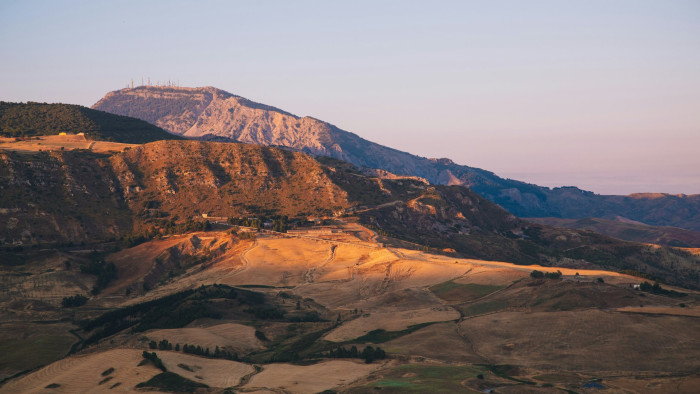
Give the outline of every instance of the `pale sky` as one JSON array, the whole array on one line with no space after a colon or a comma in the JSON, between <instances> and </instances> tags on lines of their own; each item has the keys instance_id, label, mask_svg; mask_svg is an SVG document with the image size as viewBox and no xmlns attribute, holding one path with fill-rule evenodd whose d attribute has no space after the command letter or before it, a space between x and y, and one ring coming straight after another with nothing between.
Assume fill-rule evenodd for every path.
<instances>
[{"instance_id":1,"label":"pale sky","mask_svg":"<svg viewBox=\"0 0 700 394\"><path fill-rule=\"evenodd\" d=\"M458 163L490 170L499 175L546 186L573 185L602 194L624 194L636 192L700 193L700 1L645 0L515 1L201 1L0 1L0 100L74 103L91 106L106 93L148 76L153 82L172 80L183 86L213 86L299 115L320 118L372 141L426 157L448 157Z\"/></svg>"}]
</instances>

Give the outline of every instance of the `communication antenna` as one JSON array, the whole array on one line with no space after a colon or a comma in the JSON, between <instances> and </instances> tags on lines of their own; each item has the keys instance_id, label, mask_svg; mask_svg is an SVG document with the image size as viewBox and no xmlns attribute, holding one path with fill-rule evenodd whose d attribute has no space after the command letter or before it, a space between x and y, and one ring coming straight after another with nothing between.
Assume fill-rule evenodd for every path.
<instances>
[{"instance_id":1,"label":"communication antenna","mask_svg":"<svg viewBox=\"0 0 700 394\"><path fill-rule=\"evenodd\" d=\"M133 77L131 80L131 87L133 90Z\"/></svg>"}]
</instances>

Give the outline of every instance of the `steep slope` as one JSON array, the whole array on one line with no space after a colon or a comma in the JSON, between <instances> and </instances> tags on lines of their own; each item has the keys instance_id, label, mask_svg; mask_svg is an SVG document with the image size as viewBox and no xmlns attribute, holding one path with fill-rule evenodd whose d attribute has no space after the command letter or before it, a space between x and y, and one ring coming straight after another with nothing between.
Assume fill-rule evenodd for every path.
<instances>
[{"instance_id":1,"label":"steep slope","mask_svg":"<svg viewBox=\"0 0 700 394\"><path fill-rule=\"evenodd\" d=\"M132 214L120 193L121 187L108 163L91 153L75 151L38 152L30 154L0 151L0 245L29 245L77 242L86 242L116 238L132 230Z\"/></svg>"},{"instance_id":2,"label":"steep slope","mask_svg":"<svg viewBox=\"0 0 700 394\"><path fill-rule=\"evenodd\" d=\"M243 217L247 215L283 215L299 217L331 215L349 206L346 194L327 177L321 165L309 156L296 152L255 145L217 143L193 141L160 141L140 146L110 158L110 164L124 191L124 197L132 209L146 222L157 222L161 217L170 220L183 220L203 214L214 217Z\"/></svg>"},{"instance_id":3,"label":"steep slope","mask_svg":"<svg viewBox=\"0 0 700 394\"><path fill-rule=\"evenodd\" d=\"M204 216L222 218L281 217L304 220L309 216L352 216L392 237L426 246L453 249L463 256L528 264L565 265L582 268L594 264L612 269L629 269L647 273L672 283L695 287L699 286L700 258L679 250L624 242L591 232L569 229L557 229L523 221L463 186L428 185L421 179L406 178L384 179L368 176L351 164L327 157L316 160L302 153L256 145L194 141L158 141L135 147L110 156L80 151L35 152L31 154L6 152L0 156L0 238L3 246L49 244L71 242L95 242L121 238L129 243L136 239L147 239L163 234L203 227Z\"/></svg>"},{"instance_id":4,"label":"steep slope","mask_svg":"<svg viewBox=\"0 0 700 394\"><path fill-rule=\"evenodd\" d=\"M310 117L298 117L273 107L263 105L212 87L198 88L150 87L143 86L111 92L92 107L103 111L139 118L186 137L209 140L232 141L286 147L306 153L333 157L364 167L384 169L396 174L422 177L435 184L468 186L478 193L520 217L552 217L575 218L620 216L652 225L680 227L700 232L700 195L639 194L627 196L602 196L573 187L548 188L499 177L489 171L457 164L448 159L428 159L373 143L330 124Z\"/></svg>"},{"instance_id":5,"label":"steep slope","mask_svg":"<svg viewBox=\"0 0 700 394\"><path fill-rule=\"evenodd\" d=\"M43 135L56 135L62 132L75 134L83 133L88 137L95 140L104 140L128 143L143 143L168 139L181 139L181 137L169 133L160 128L141 120L99 111L76 105L62 104L31 103L18 103L0 102L0 136L11 137L27 137Z\"/></svg>"}]
</instances>

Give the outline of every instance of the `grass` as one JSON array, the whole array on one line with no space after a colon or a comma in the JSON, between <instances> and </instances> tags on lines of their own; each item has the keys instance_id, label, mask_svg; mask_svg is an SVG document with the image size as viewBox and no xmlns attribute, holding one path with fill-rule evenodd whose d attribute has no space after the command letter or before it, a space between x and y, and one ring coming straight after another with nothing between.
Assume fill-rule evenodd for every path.
<instances>
[{"instance_id":1,"label":"grass","mask_svg":"<svg viewBox=\"0 0 700 394\"><path fill-rule=\"evenodd\" d=\"M38 330L39 332L31 334L26 338L16 337L7 337L8 332L0 342L0 364L5 370L6 366L11 366L15 370L26 370L35 368L55 361L63 357L70 349L72 344L76 342L76 338L68 332L57 331L56 333L42 332L43 327ZM36 329L36 325L31 328L27 327L28 330ZM47 325L46 329L51 328Z\"/></svg>"},{"instance_id":2,"label":"grass","mask_svg":"<svg viewBox=\"0 0 700 394\"><path fill-rule=\"evenodd\" d=\"M461 305L457 308L466 316L474 316L497 311L508 307L508 303L505 301L486 301L473 304Z\"/></svg>"},{"instance_id":3,"label":"grass","mask_svg":"<svg viewBox=\"0 0 700 394\"><path fill-rule=\"evenodd\" d=\"M504 365L482 364L475 364L482 367L487 369L495 375L502 378L522 383L529 385L536 385L536 383L528 380L518 379L510 376L514 367L509 365Z\"/></svg>"},{"instance_id":4,"label":"grass","mask_svg":"<svg viewBox=\"0 0 700 394\"><path fill-rule=\"evenodd\" d=\"M486 369L479 366L433 366L410 364L397 367L384 373L381 379L372 383L368 386L360 387L349 392L365 392L379 390L383 393L447 393L464 392L469 390L461 382L468 379L474 378L478 375L484 373Z\"/></svg>"},{"instance_id":5,"label":"grass","mask_svg":"<svg viewBox=\"0 0 700 394\"><path fill-rule=\"evenodd\" d=\"M335 327L329 326L322 329L288 337L284 337L268 345L266 350L248 355L246 362L257 363L286 362L298 362L316 354L330 349L331 343L324 341L319 341L321 337Z\"/></svg>"},{"instance_id":6,"label":"grass","mask_svg":"<svg viewBox=\"0 0 700 394\"><path fill-rule=\"evenodd\" d=\"M475 299L482 297L504 288L503 286L475 284L461 284L450 280L430 287L430 290L437 296L448 301L455 301Z\"/></svg>"},{"instance_id":7,"label":"grass","mask_svg":"<svg viewBox=\"0 0 700 394\"><path fill-rule=\"evenodd\" d=\"M135 387L140 388L153 388L165 391L174 392L193 392L199 388L206 388L210 387L205 384L193 381L171 372L164 372L157 375L145 382L140 383Z\"/></svg>"}]
</instances>

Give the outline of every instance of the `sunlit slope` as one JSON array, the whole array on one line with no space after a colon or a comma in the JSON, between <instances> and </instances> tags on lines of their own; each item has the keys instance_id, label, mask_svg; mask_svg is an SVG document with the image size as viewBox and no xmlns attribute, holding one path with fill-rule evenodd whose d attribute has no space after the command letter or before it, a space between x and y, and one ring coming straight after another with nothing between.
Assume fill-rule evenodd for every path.
<instances>
[{"instance_id":1,"label":"sunlit slope","mask_svg":"<svg viewBox=\"0 0 700 394\"><path fill-rule=\"evenodd\" d=\"M326 122L308 116L300 117L271 106L258 103L213 87L195 88L143 86L107 93L93 108L111 113L139 118L177 134L200 139L240 142L283 147L303 152L340 159L359 166L382 169L397 174L423 177L434 184L467 186L481 195L520 217L559 217L577 219L591 217L611 217L618 216L656 226L671 226L700 231L700 195L675 195L659 193L646 193L623 196L598 195L575 187L549 188L500 177L490 171L458 164L447 158L431 159L404 152L374 143Z\"/></svg>"},{"instance_id":2,"label":"sunlit slope","mask_svg":"<svg viewBox=\"0 0 700 394\"><path fill-rule=\"evenodd\" d=\"M0 392L41 390L51 384L69 391L129 390L159 372L149 365L136 367L150 340L233 349L244 362L206 358L175 351L155 350L169 371L215 388L278 390L297 393L331 389L363 392L403 369L451 367L470 372L457 383L470 390L477 390L481 383L504 389L527 389L490 371L488 365L512 365L506 374L538 384L549 384L552 374L560 374L552 385L560 389L579 390L588 379L601 378L612 387L625 388L632 384L622 378L643 376L665 388L671 373L681 388L698 368L699 345L693 334L700 329L698 295L692 291L677 299L632 289L642 279L609 271L518 265L505 262L458 258L393 247L370 241L355 223L337 227L337 233L320 236L310 233L246 235L212 231L170 236L108 255L105 259L116 264L120 277L78 311L89 314L163 298L183 291L218 284L264 294L268 307L286 311L290 317L311 313L322 320L298 321L280 317L254 318L245 306L232 307L218 318L200 318L178 328L155 327L138 333L128 329L104 338L82 352L0 386ZM368 364L358 360L323 359L308 365L269 361L281 350L310 339L301 352L344 346L382 346L392 359ZM563 273L558 279L531 278L532 270ZM436 374L433 383L451 388L452 377ZM657 357L639 357L639 353L661 348L665 350ZM210 305L227 305L225 300L209 300ZM407 388L420 384L406 377ZM111 367L114 371L102 376Z\"/></svg>"},{"instance_id":3,"label":"sunlit slope","mask_svg":"<svg viewBox=\"0 0 700 394\"><path fill-rule=\"evenodd\" d=\"M530 264L639 271L667 282L693 288L700 286L698 257L681 250L625 242L591 232L571 229L558 229L521 220L464 186L429 185L419 179L400 177L385 179L369 175L347 163L326 158L316 160L302 153L254 145L192 141L158 141L125 149L118 153L100 154L79 149L40 152L0 151L0 224L0 247L9 248L45 245L51 246L112 241L128 244L183 230L202 229L207 219L225 222L229 218L287 217L290 221L305 221L309 218L358 218L360 222L377 230L380 235L422 246L456 251L456 256Z\"/></svg>"}]
</instances>

